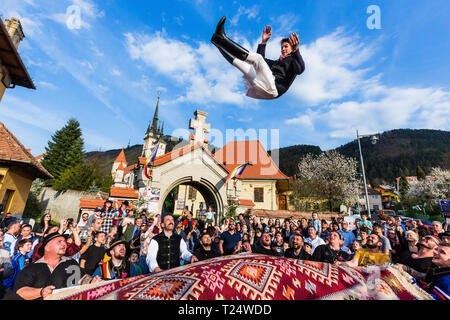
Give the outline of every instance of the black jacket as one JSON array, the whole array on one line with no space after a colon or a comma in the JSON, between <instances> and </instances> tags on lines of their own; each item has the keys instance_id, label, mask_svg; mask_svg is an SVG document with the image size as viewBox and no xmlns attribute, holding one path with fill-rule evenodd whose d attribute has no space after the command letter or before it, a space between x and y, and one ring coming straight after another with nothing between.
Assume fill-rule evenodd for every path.
<instances>
[{"instance_id":1,"label":"black jacket","mask_svg":"<svg viewBox=\"0 0 450 320\"><path fill-rule=\"evenodd\" d=\"M263 247L260 245L253 245L252 247L252 251L253 253L266 254L264 255L278 256L278 254L272 247L269 249L267 249Z\"/></svg>"},{"instance_id":2,"label":"black jacket","mask_svg":"<svg viewBox=\"0 0 450 320\"><path fill-rule=\"evenodd\" d=\"M350 260L351 256L349 254L342 250L335 251L328 245L320 245L315 249L313 254L311 260L316 261L329 263L333 263L338 260L339 261L346 261Z\"/></svg>"},{"instance_id":3,"label":"black jacket","mask_svg":"<svg viewBox=\"0 0 450 320\"><path fill-rule=\"evenodd\" d=\"M200 261L201 261L213 258L220 256L220 254L216 251L211 248L211 250L205 250L201 244L200 244L198 248L194 251L194 256Z\"/></svg>"},{"instance_id":4,"label":"black jacket","mask_svg":"<svg viewBox=\"0 0 450 320\"><path fill-rule=\"evenodd\" d=\"M289 258L297 259L302 260L309 260L311 259L311 255L308 253L302 248L299 254L297 255L295 255L294 248L287 248L285 252L284 257Z\"/></svg>"},{"instance_id":5,"label":"black jacket","mask_svg":"<svg viewBox=\"0 0 450 320\"><path fill-rule=\"evenodd\" d=\"M265 59L265 51L266 45L262 44L258 45L257 53L263 56L271 71L275 78L275 82L278 93L278 97L282 96L289 88L297 76L303 73L305 69L305 64L299 50L282 59L275 60Z\"/></svg>"},{"instance_id":6,"label":"black jacket","mask_svg":"<svg viewBox=\"0 0 450 320\"><path fill-rule=\"evenodd\" d=\"M77 285L77 274L81 277L83 277L85 273L80 268L76 261L67 257L62 257L60 262L51 273L49 267L42 257L34 263L27 266L20 272L15 282L14 288L14 292L24 287L41 288L51 285L55 286L56 289L65 288L72 284L73 285Z\"/></svg>"}]
</instances>

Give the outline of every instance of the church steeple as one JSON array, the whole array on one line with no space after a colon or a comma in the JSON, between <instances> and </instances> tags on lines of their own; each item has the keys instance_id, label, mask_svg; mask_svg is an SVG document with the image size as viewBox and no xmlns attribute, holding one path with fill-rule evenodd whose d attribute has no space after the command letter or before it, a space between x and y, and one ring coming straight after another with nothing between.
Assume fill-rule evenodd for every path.
<instances>
[{"instance_id":1,"label":"church steeple","mask_svg":"<svg viewBox=\"0 0 450 320\"><path fill-rule=\"evenodd\" d=\"M152 122L150 130L153 134L157 134L158 132L158 127L157 129L158 123L158 118L159 104L160 96L158 92L158 98L156 107L154 116Z\"/></svg>"},{"instance_id":2,"label":"church steeple","mask_svg":"<svg viewBox=\"0 0 450 320\"><path fill-rule=\"evenodd\" d=\"M155 146L159 144L158 152L157 156L164 154L165 152L166 143L162 137L163 133L164 121L159 121L158 119L159 107L160 93L158 90L158 98L157 102L154 116L150 125L150 120L144 140L144 143L142 151L142 157L147 157L152 151Z\"/></svg>"}]
</instances>

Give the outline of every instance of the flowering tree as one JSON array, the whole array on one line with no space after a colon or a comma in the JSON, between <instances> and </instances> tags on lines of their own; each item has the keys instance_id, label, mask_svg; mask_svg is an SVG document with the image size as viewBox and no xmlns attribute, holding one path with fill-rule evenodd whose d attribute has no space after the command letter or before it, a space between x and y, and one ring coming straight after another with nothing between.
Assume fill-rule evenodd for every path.
<instances>
[{"instance_id":1,"label":"flowering tree","mask_svg":"<svg viewBox=\"0 0 450 320\"><path fill-rule=\"evenodd\" d=\"M450 170L444 170L438 167L431 169L431 176L435 178L430 179L420 180L416 183L411 185L407 193L407 197L410 203L421 204L427 203L432 207L436 208L439 200L443 200L450 199Z\"/></svg>"},{"instance_id":2,"label":"flowering tree","mask_svg":"<svg viewBox=\"0 0 450 320\"><path fill-rule=\"evenodd\" d=\"M293 198L310 197L318 197L323 199L327 199L330 205L330 210L333 211L333 203L340 202L346 205L351 205L355 200L355 196L357 192L359 183L357 177L357 162L352 158L345 157L336 151L331 151L323 153L316 157L309 153L299 161L298 168L298 185L294 187Z\"/></svg>"}]
</instances>

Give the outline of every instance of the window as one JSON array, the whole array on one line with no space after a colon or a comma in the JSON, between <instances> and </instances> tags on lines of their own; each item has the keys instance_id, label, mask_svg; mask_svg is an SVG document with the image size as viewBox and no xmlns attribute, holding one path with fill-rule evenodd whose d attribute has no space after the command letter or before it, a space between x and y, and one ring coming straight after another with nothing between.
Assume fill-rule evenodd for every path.
<instances>
[{"instance_id":1,"label":"window","mask_svg":"<svg viewBox=\"0 0 450 320\"><path fill-rule=\"evenodd\" d=\"M264 188L254 188L254 202L264 202Z\"/></svg>"},{"instance_id":2,"label":"window","mask_svg":"<svg viewBox=\"0 0 450 320\"><path fill-rule=\"evenodd\" d=\"M7 189L4 195L3 200L0 206L6 212L8 212L10 210L10 206L13 198L14 192L14 190Z\"/></svg>"}]
</instances>

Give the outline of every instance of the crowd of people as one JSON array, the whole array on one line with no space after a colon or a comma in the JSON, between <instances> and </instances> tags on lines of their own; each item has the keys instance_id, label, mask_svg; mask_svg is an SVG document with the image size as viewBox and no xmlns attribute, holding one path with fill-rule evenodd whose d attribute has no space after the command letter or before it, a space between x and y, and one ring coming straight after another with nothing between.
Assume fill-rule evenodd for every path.
<instances>
[{"instance_id":1,"label":"crowd of people","mask_svg":"<svg viewBox=\"0 0 450 320\"><path fill-rule=\"evenodd\" d=\"M210 206L204 219L195 219L186 206L178 219L172 215L150 215L144 210L138 213L125 200L120 206L108 199L103 206L96 208L92 214L85 212L81 214L80 221L76 222L71 219L62 219L58 225L54 225L50 214L45 214L34 227L6 215L0 230L0 299L43 299L56 290L76 285L119 279L158 272L186 264L226 255L253 253L357 267L372 264L393 263L414 277L419 285L430 293L435 299L448 300L450 295L450 233L447 226L435 220L430 228L420 220L412 220L407 224L399 217L392 216L375 220L363 213L352 225L342 217L329 221L319 218L320 214L314 211L309 219L277 219L240 215L236 218L224 218L220 223L216 223L216 215Z\"/></svg>"}]
</instances>

